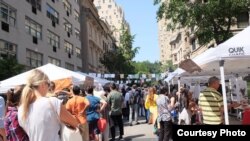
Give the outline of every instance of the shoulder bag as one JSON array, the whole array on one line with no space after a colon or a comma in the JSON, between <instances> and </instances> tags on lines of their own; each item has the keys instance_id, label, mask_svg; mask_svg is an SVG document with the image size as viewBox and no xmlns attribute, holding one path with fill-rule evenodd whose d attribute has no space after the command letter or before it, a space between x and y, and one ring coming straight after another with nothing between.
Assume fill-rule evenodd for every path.
<instances>
[{"instance_id":1,"label":"shoulder bag","mask_svg":"<svg viewBox=\"0 0 250 141\"><path fill-rule=\"evenodd\" d=\"M61 121L58 114L57 113L55 109L50 100L49 101L50 105L53 111L57 116L57 118L61 124L60 134L61 140L62 141L82 141L82 137L79 129L78 128L74 129L73 128L68 126Z\"/></svg>"}]
</instances>

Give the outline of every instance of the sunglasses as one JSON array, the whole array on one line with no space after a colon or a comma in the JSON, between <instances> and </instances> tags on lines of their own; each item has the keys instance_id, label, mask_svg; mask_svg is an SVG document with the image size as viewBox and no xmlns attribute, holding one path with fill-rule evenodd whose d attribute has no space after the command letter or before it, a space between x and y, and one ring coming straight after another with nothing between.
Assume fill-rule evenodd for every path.
<instances>
[{"instance_id":1,"label":"sunglasses","mask_svg":"<svg viewBox=\"0 0 250 141\"><path fill-rule=\"evenodd\" d=\"M50 86L50 81L45 81L45 83L46 83L49 88Z\"/></svg>"}]
</instances>

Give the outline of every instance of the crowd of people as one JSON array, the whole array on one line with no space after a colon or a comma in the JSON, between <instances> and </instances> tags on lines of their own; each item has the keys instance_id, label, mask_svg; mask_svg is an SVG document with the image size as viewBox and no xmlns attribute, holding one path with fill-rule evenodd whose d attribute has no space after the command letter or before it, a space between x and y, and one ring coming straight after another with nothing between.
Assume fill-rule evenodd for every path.
<instances>
[{"instance_id":1,"label":"crowd of people","mask_svg":"<svg viewBox=\"0 0 250 141\"><path fill-rule=\"evenodd\" d=\"M138 119L139 116L144 117L147 124L153 124L155 129L155 133L159 141L169 141L172 137L173 124L187 125L204 124L223 124L223 106L221 94L217 91L219 87L219 79L216 77L211 77L208 82L208 88L201 92L199 99L193 99L192 94L188 88L181 88L173 87L169 90L167 86L147 86L137 87L137 85L119 87L119 85L112 83L107 87L103 87L103 90L97 92L93 86L89 86L83 89L78 86L74 85L70 87L55 91L55 83L50 81L46 74L39 70L35 69L28 76L26 84L7 91L6 111L3 119L4 127L0 132L2 140L15 141L60 141L60 127L61 123L67 124L73 128L78 128L81 134L83 141L114 141L116 138L116 126L119 126L119 140L123 140L124 130L124 121L128 120L129 126L133 126L141 124ZM106 119L106 128L101 131L98 125L100 119Z\"/></svg>"}]
</instances>

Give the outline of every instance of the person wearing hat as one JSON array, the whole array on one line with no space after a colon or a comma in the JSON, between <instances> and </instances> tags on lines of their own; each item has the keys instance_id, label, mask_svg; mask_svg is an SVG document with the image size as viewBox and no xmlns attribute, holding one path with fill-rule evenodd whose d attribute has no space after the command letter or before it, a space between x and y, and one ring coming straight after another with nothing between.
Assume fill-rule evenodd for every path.
<instances>
[{"instance_id":1,"label":"person wearing hat","mask_svg":"<svg viewBox=\"0 0 250 141\"><path fill-rule=\"evenodd\" d=\"M80 96L81 90L79 86L73 86L73 90L72 88L73 94L74 94L72 98L68 100L68 102L66 104L66 109L77 119L80 124L80 129L83 141L89 141L89 136L88 125L87 120L86 111L90 104L90 103L87 98Z\"/></svg>"}]
</instances>

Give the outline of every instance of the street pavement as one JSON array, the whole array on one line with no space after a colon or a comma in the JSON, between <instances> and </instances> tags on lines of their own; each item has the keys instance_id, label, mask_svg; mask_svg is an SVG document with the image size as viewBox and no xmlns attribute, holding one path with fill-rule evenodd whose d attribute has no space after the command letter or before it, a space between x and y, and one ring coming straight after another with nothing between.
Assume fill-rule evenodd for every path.
<instances>
[{"instance_id":1,"label":"street pavement","mask_svg":"<svg viewBox=\"0 0 250 141\"><path fill-rule=\"evenodd\" d=\"M136 126L134 122L133 125L134 126L129 126L129 125L128 121L125 121L124 124L124 141L157 141L157 136L153 134L153 126L152 124L150 125L144 122L146 121L142 119L144 118L140 118L139 122L141 123L137 125ZM235 117L231 117L230 115L229 119L230 125L241 125L241 121ZM119 131L118 129L115 131ZM119 134L119 133L120 132L116 133Z\"/></svg>"},{"instance_id":2,"label":"street pavement","mask_svg":"<svg viewBox=\"0 0 250 141\"><path fill-rule=\"evenodd\" d=\"M153 126L152 124L150 125L146 123L145 124L145 120L141 119L139 120L140 124L136 125L135 124L134 122L133 125L134 126L130 126L128 122L126 121L124 125L124 140L127 141L157 141L157 136L153 134Z\"/></svg>"}]
</instances>

